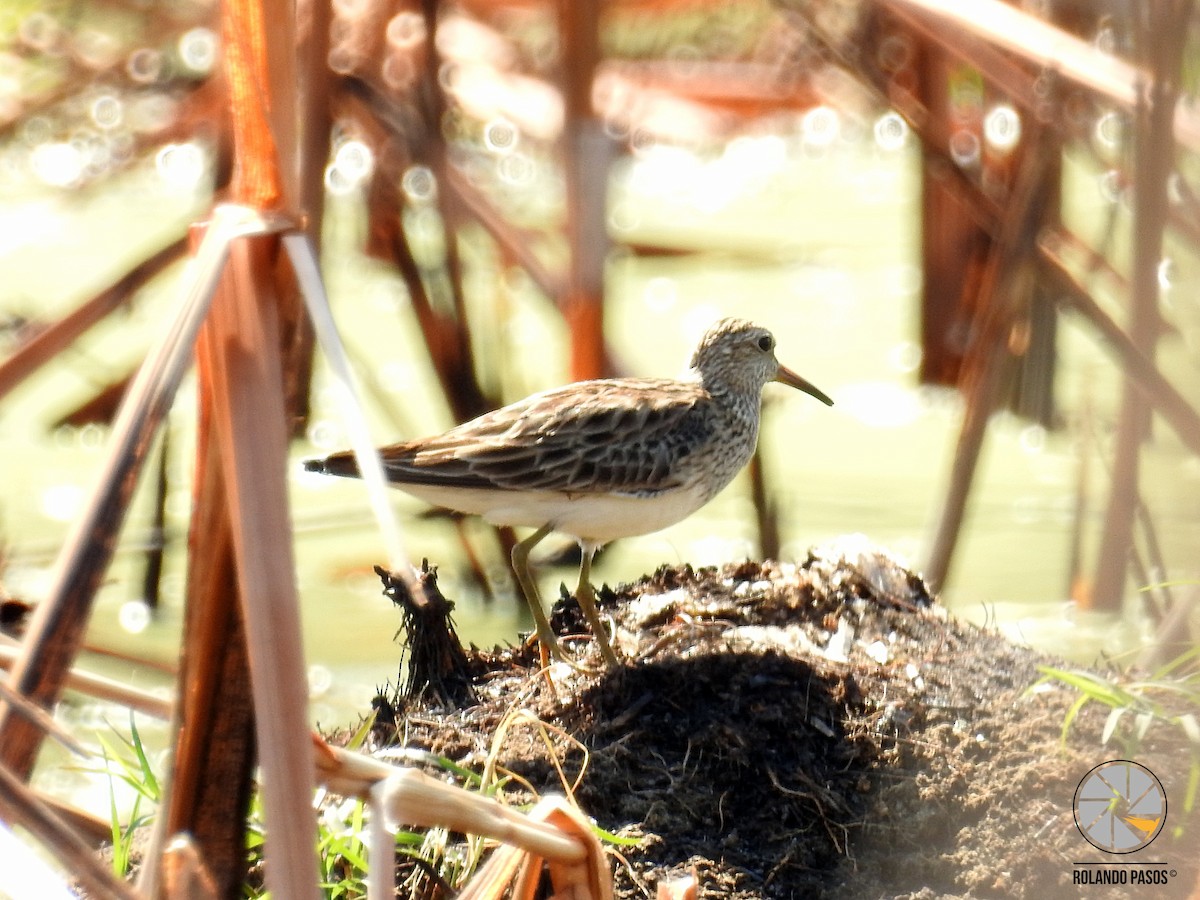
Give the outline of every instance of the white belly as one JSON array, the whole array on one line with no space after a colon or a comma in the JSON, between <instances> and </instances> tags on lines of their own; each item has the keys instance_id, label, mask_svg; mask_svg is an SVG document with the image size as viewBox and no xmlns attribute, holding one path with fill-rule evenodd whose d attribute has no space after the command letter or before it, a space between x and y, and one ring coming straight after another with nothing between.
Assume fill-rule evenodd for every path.
<instances>
[{"instance_id":1,"label":"white belly","mask_svg":"<svg viewBox=\"0 0 1200 900\"><path fill-rule=\"evenodd\" d=\"M700 489L686 488L648 498L608 494L604 495L570 494L558 492L504 492L481 489L463 489L404 484L397 487L433 505L481 516L492 525L540 527L550 522L554 530L587 541L602 544L618 538L646 534L660 530L684 519L703 505L708 499Z\"/></svg>"}]
</instances>

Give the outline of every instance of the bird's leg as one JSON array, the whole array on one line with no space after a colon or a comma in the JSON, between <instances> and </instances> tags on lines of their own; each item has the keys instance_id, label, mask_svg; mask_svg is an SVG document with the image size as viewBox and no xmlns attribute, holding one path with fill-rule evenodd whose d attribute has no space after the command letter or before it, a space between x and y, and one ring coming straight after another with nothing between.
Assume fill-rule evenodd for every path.
<instances>
[{"instance_id":1,"label":"bird's leg","mask_svg":"<svg viewBox=\"0 0 1200 900\"><path fill-rule=\"evenodd\" d=\"M576 599L589 623L595 639L607 664L611 666L619 665L619 661L610 643L606 630L597 610L594 592L590 582L591 565L597 546L589 542L581 542L581 555L580 578L576 593Z\"/></svg>"},{"instance_id":2,"label":"bird's leg","mask_svg":"<svg viewBox=\"0 0 1200 900\"><path fill-rule=\"evenodd\" d=\"M552 527L548 524L539 529L529 537L517 543L512 550L511 557L513 569L534 619L538 637L543 667L547 666L551 655L556 659L565 661L564 655L551 628L550 624L542 605L536 582L529 569L528 561L530 553L535 546L550 533Z\"/></svg>"}]
</instances>

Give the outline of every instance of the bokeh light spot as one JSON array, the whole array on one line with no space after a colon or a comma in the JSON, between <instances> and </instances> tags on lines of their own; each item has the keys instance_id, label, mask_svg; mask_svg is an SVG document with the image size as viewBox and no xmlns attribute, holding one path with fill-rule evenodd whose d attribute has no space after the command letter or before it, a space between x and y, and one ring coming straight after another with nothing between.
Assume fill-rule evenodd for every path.
<instances>
[{"instance_id":1,"label":"bokeh light spot","mask_svg":"<svg viewBox=\"0 0 1200 900\"><path fill-rule=\"evenodd\" d=\"M73 519L82 506L84 495L83 489L78 485L65 483L50 486L43 490L41 497L41 509L44 516L54 521L67 522Z\"/></svg>"},{"instance_id":2,"label":"bokeh light spot","mask_svg":"<svg viewBox=\"0 0 1200 900\"><path fill-rule=\"evenodd\" d=\"M152 619L151 611L147 603L142 599L125 602L120 608L118 614L118 622L123 629L131 634L139 634L146 630Z\"/></svg>"},{"instance_id":3,"label":"bokeh light spot","mask_svg":"<svg viewBox=\"0 0 1200 900\"><path fill-rule=\"evenodd\" d=\"M1121 116L1114 112L1107 112L1097 120L1094 130L1096 141L1106 149L1114 149L1119 146L1122 140L1124 129L1124 124Z\"/></svg>"},{"instance_id":4,"label":"bokeh light spot","mask_svg":"<svg viewBox=\"0 0 1200 900\"><path fill-rule=\"evenodd\" d=\"M1019 114L1010 105L998 105L990 110L984 118L984 137L990 147L1001 152L1007 152L1013 149L1019 141L1021 136L1021 123Z\"/></svg>"},{"instance_id":5,"label":"bokeh light spot","mask_svg":"<svg viewBox=\"0 0 1200 900\"><path fill-rule=\"evenodd\" d=\"M178 46L179 56L184 65L192 72L199 75L208 74L215 65L218 47L217 36L211 29L200 27L189 30L179 37Z\"/></svg>"},{"instance_id":6,"label":"bokeh light spot","mask_svg":"<svg viewBox=\"0 0 1200 900\"><path fill-rule=\"evenodd\" d=\"M516 125L504 117L498 117L488 122L484 127L483 136L485 147L491 152L499 154L507 154L512 152L519 142L520 133Z\"/></svg>"},{"instance_id":7,"label":"bokeh light spot","mask_svg":"<svg viewBox=\"0 0 1200 900\"><path fill-rule=\"evenodd\" d=\"M140 84L150 84L156 82L163 72L163 62L162 55L158 50L151 48L139 48L131 53L128 58L125 67L127 75L134 81Z\"/></svg>"},{"instance_id":8,"label":"bokeh light spot","mask_svg":"<svg viewBox=\"0 0 1200 900\"><path fill-rule=\"evenodd\" d=\"M170 143L161 148L156 156L156 169L163 182L172 187L186 189L195 188L204 176L207 166L205 154L198 144L190 143Z\"/></svg>"},{"instance_id":9,"label":"bokeh light spot","mask_svg":"<svg viewBox=\"0 0 1200 900\"><path fill-rule=\"evenodd\" d=\"M318 697L328 692L333 684L333 674L327 666L313 664L308 667L308 677L310 697Z\"/></svg>"},{"instance_id":10,"label":"bokeh light spot","mask_svg":"<svg viewBox=\"0 0 1200 900\"><path fill-rule=\"evenodd\" d=\"M401 188L407 198L414 203L427 203L433 201L436 196L436 180L431 170L424 166L411 166L403 175L401 181Z\"/></svg>"},{"instance_id":11,"label":"bokeh light spot","mask_svg":"<svg viewBox=\"0 0 1200 900\"><path fill-rule=\"evenodd\" d=\"M643 299L647 308L656 313L664 313L670 311L676 304L678 297L677 283L674 279L660 276L652 278L647 281L643 290Z\"/></svg>"},{"instance_id":12,"label":"bokeh light spot","mask_svg":"<svg viewBox=\"0 0 1200 900\"><path fill-rule=\"evenodd\" d=\"M821 105L815 107L804 114L801 121L801 130L805 143L811 145L819 147L828 147L836 141L840 134L840 117L837 111L830 107Z\"/></svg>"},{"instance_id":13,"label":"bokeh light spot","mask_svg":"<svg viewBox=\"0 0 1200 900\"><path fill-rule=\"evenodd\" d=\"M1046 430L1042 425L1033 424L1022 429L1019 436L1019 445L1026 454L1039 454L1044 450L1047 437Z\"/></svg>"},{"instance_id":14,"label":"bokeh light spot","mask_svg":"<svg viewBox=\"0 0 1200 900\"><path fill-rule=\"evenodd\" d=\"M950 154L955 163L961 167L968 168L977 164L980 159L981 148L979 139L972 131L965 129L960 129L951 136L949 143Z\"/></svg>"},{"instance_id":15,"label":"bokeh light spot","mask_svg":"<svg viewBox=\"0 0 1200 900\"><path fill-rule=\"evenodd\" d=\"M396 15L388 22L385 32L388 43L393 46L402 49L412 48L423 42L426 37L425 21L421 15L412 11L406 11Z\"/></svg>"},{"instance_id":16,"label":"bokeh light spot","mask_svg":"<svg viewBox=\"0 0 1200 900\"><path fill-rule=\"evenodd\" d=\"M97 127L107 130L115 129L121 125L124 118L124 107L119 98L110 94L105 94L96 98L92 103L90 109L90 118Z\"/></svg>"},{"instance_id":17,"label":"bokeh light spot","mask_svg":"<svg viewBox=\"0 0 1200 900\"><path fill-rule=\"evenodd\" d=\"M907 143L909 132L907 122L897 112L888 112L879 117L875 122L873 130L875 142L882 149L890 152L902 149Z\"/></svg>"},{"instance_id":18,"label":"bokeh light spot","mask_svg":"<svg viewBox=\"0 0 1200 900\"><path fill-rule=\"evenodd\" d=\"M87 160L77 147L68 142L47 142L35 146L30 158L30 164L35 176L45 184L56 187L67 187L76 183L81 177Z\"/></svg>"},{"instance_id":19,"label":"bokeh light spot","mask_svg":"<svg viewBox=\"0 0 1200 900\"><path fill-rule=\"evenodd\" d=\"M1172 288L1177 278L1177 267L1174 261L1169 258L1164 258L1159 264L1157 271L1158 284L1161 290L1166 291Z\"/></svg>"}]
</instances>

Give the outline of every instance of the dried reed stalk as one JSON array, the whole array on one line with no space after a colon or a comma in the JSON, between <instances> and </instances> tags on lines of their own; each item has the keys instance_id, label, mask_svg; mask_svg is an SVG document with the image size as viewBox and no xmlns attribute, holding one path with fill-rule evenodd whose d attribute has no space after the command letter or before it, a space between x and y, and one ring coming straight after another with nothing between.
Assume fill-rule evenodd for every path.
<instances>
[{"instance_id":1,"label":"dried reed stalk","mask_svg":"<svg viewBox=\"0 0 1200 900\"><path fill-rule=\"evenodd\" d=\"M1192 4L1186 0L1175 0L1151 6L1146 13L1146 32L1140 42L1153 77L1146 98L1138 104L1134 133L1135 189L1133 193L1132 250L1128 336L1134 347L1152 362L1161 325L1158 274L1169 207L1168 184L1175 167L1176 146L1172 140ZM1118 610L1123 602L1137 505L1141 446L1149 433L1152 409L1145 402L1136 380L1127 373L1123 383L1111 477L1111 489L1096 562L1092 597L1095 609Z\"/></svg>"},{"instance_id":2,"label":"dried reed stalk","mask_svg":"<svg viewBox=\"0 0 1200 900\"><path fill-rule=\"evenodd\" d=\"M21 652L15 656L8 685L36 703L51 706L65 685L74 682L70 666L79 648L95 591L112 555L119 527L154 431L165 415L189 358L191 349L229 251L229 242L240 235L269 233L282 227L240 210L219 210L214 224L185 276L177 316L142 366L118 414L109 455L94 495L60 553L52 595L38 607L26 632ZM75 859L83 842L68 831L60 819L9 785L8 800L0 809L6 819L39 835L85 880L97 877ZM28 775L42 737L41 730L5 705L0 713L0 753L7 768L0 766L0 775L25 791L19 780ZM116 700L161 716L168 714L170 703L117 685ZM127 886L97 882L96 896L135 897ZM82 687L92 693L111 692L112 684L92 676ZM311 861L311 844L305 848Z\"/></svg>"},{"instance_id":3,"label":"dried reed stalk","mask_svg":"<svg viewBox=\"0 0 1200 900\"><path fill-rule=\"evenodd\" d=\"M296 588L286 478L288 438L277 310L271 279L280 253L277 240L264 238L238 242L231 250L229 265L205 327L205 338L199 350L212 383L212 428L227 486L239 598L246 629L267 835L267 886L275 896L291 898L318 897L315 846L317 831L313 806L313 761L307 719L308 688Z\"/></svg>"},{"instance_id":4,"label":"dried reed stalk","mask_svg":"<svg viewBox=\"0 0 1200 900\"><path fill-rule=\"evenodd\" d=\"M63 679L63 687L97 699L122 705L155 718L166 719L170 717L172 701L104 677L76 668L70 668ZM20 651L14 647L0 646L0 669L10 669L20 657Z\"/></svg>"},{"instance_id":5,"label":"dried reed stalk","mask_svg":"<svg viewBox=\"0 0 1200 900\"><path fill-rule=\"evenodd\" d=\"M1177 437L1196 455L1200 457L1200 414L1143 351L1136 346L1119 324L1095 300L1084 283L1075 275L1060 250L1063 243L1055 231L1039 239L1038 252L1044 269L1060 290L1055 296L1061 305L1080 314L1097 333L1103 347L1113 355L1127 377L1132 380L1144 398L1175 432Z\"/></svg>"},{"instance_id":6,"label":"dried reed stalk","mask_svg":"<svg viewBox=\"0 0 1200 900\"><path fill-rule=\"evenodd\" d=\"M238 894L246 873L245 831L254 760L254 716L244 624L240 610L226 489L211 422L214 402L211 379L203 372L200 379L194 502L189 538L189 562L173 768L167 792L162 840L183 832L189 833L220 888L221 897ZM159 864L158 854L150 854L149 867Z\"/></svg>"},{"instance_id":7,"label":"dried reed stalk","mask_svg":"<svg viewBox=\"0 0 1200 900\"><path fill-rule=\"evenodd\" d=\"M7 684L0 682L0 696L10 705L13 710L23 716L72 753L86 757L88 753L69 732L59 725L50 713L11 689Z\"/></svg>"},{"instance_id":8,"label":"dried reed stalk","mask_svg":"<svg viewBox=\"0 0 1200 900\"><path fill-rule=\"evenodd\" d=\"M82 334L129 300L131 295L184 255L186 244L181 240L171 244L145 260L110 286L62 318L46 327L21 345L0 364L0 398L5 396L26 378L46 363L52 360Z\"/></svg>"},{"instance_id":9,"label":"dried reed stalk","mask_svg":"<svg viewBox=\"0 0 1200 900\"><path fill-rule=\"evenodd\" d=\"M961 527L973 478L985 437L986 425L998 403L1005 373L1010 363L1006 338L1018 311L1029 295L1028 272L1035 239L1051 212L1047 207L1052 192L1045 190L1045 170L1056 160L1057 140L1050 128L1043 127L1036 130L1008 198L1008 210L999 235L989 254L980 289L980 299L976 318L979 336L964 361L962 382L966 405L945 494L925 570L926 583L935 591L945 584Z\"/></svg>"},{"instance_id":10,"label":"dried reed stalk","mask_svg":"<svg viewBox=\"0 0 1200 900\"><path fill-rule=\"evenodd\" d=\"M592 102L593 84L601 56L599 37L599 4L556 0L560 48L566 64L562 65L564 108L563 161L567 200L565 228L570 254L566 293L556 298L571 335L571 376L573 380L596 379L611 372L603 335L604 270L610 244L607 227L607 194L608 172L616 148L596 116Z\"/></svg>"},{"instance_id":11,"label":"dried reed stalk","mask_svg":"<svg viewBox=\"0 0 1200 900\"><path fill-rule=\"evenodd\" d=\"M975 0L970 5L947 0L887 0L887 6L899 9L913 8L978 36L1048 72L1068 78L1129 112L1135 111L1141 103L1144 86L1152 80L1149 72L1101 50L1089 43L1001 0ZM1192 150L1200 150L1200 120L1189 106L1173 102L1164 114L1167 119L1167 133ZM1187 34L1187 26L1181 26L1182 33Z\"/></svg>"},{"instance_id":12,"label":"dried reed stalk","mask_svg":"<svg viewBox=\"0 0 1200 900\"><path fill-rule=\"evenodd\" d=\"M97 484L82 515L76 521L56 561L50 594L35 610L23 641L24 651L14 664L8 685L47 708L56 701L82 641L96 591L112 557L121 524L154 433L166 415L190 357L190 352L226 253L226 244L220 239L206 244L191 265L193 277L186 278L175 317L139 370L118 412L107 457L99 473ZM42 733L0 704L0 760L24 779L30 774Z\"/></svg>"}]
</instances>

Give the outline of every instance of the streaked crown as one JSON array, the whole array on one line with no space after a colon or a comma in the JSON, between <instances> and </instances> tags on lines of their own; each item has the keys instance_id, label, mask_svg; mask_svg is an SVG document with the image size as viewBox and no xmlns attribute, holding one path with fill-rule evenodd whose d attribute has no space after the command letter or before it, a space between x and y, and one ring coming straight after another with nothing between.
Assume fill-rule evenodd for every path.
<instances>
[{"instance_id":1,"label":"streaked crown","mask_svg":"<svg viewBox=\"0 0 1200 900\"><path fill-rule=\"evenodd\" d=\"M756 396L766 384L775 379L781 367L775 355L775 339L769 330L743 319L727 318L714 324L702 337L691 359L690 366L697 373L702 384L710 391L716 393L731 392Z\"/></svg>"}]
</instances>

